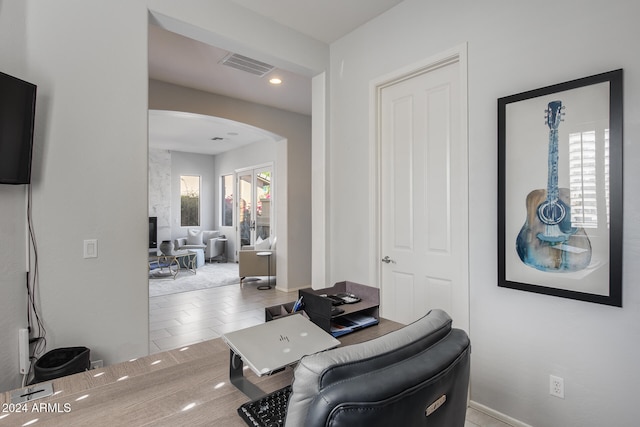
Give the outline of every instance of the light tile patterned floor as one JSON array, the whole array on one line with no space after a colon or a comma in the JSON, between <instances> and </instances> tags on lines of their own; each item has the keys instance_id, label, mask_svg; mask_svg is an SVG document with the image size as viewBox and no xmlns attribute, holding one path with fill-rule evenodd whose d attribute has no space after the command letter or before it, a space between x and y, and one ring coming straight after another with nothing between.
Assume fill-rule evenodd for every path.
<instances>
[{"instance_id":1,"label":"light tile patterned floor","mask_svg":"<svg viewBox=\"0 0 640 427\"><path fill-rule=\"evenodd\" d=\"M155 297L149 299L150 325L150 352L155 353L218 337L227 332L263 323L265 307L272 306L292 301L297 298L297 292L281 292L274 289L266 290L257 290L258 282L247 281L242 285L233 285ZM510 426L474 409L468 408L465 427L508 427Z\"/></svg>"},{"instance_id":2,"label":"light tile patterned floor","mask_svg":"<svg viewBox=\"0 0 640 427\"><path fill-rule=\"evenodd\" d=\"M218 337L223 333L263 323L265 307L295 300L297 296L297 291L288 293L273 289L261 291L256 289L259 282L246 281L243 285L233 285L155 297L149 299L150 321L150 352L154 353L205 340Z\"/></svg>"}]
</instances>

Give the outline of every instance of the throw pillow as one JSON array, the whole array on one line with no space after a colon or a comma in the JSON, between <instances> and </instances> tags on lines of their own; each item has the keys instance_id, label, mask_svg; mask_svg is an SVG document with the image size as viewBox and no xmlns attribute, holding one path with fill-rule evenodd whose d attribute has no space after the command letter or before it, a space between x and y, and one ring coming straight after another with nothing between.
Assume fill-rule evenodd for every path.
<instances>
[{"instance_id":1,"label":"throw pillow","mask_svg":"<svg viewBox=\"0 0 640 427\"><path fill-rule=\"evenodd\" d=\"M262 240L262 238L260 236L256 241L255 245L255 250L260 250L258 251L266 250L270 249L270 245L269 240Z\"/></svg>"},{"instance_id":2,"label":"throw pillow","mask_svg":"<svg viewBox=\"0 0 640 427\"><path fill-rule=\"evenodd\" d=\"M202 231L200 230L193 229L189 229L187 235L187 244L190 245L201 245L203 244L203 240Z\"/></svg>"}]
</instances>

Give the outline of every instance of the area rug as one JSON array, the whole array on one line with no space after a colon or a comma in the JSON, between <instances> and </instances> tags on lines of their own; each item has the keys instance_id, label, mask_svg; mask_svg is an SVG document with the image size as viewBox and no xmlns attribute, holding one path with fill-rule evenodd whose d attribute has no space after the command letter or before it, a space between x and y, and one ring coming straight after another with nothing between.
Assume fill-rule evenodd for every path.
<instances>
[{"instance_id":1,"label":"area rug","mask_svg":"<svg viewBox=\"0 0 640 427\"><path fill-rule=\"evenodd\" d=\"M207 263L197 269L196 275L185 269L181 270L174 280L172 277L149 277L149 296L152 297L217 287L235 284L239 284L240 279L238 273L238 263Z\"/></svg>"}]
</instances>

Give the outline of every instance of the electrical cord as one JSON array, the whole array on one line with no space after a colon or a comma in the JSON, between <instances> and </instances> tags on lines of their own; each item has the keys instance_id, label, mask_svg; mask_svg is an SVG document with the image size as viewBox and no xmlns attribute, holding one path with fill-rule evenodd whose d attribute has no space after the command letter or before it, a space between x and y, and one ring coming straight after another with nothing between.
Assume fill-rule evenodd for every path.
<instances>
[{"instance_id":1,"label":"electrical cord","mask_svg":"<svg viewBox=\"0 0 640 427\"><path fill-rule=\"evenodd\" d=\"M35 362L38 358L46 349L46 331L37 302L38 298L38 287L39 283L38 272L38 251L35 231L33 226L32 211L32 185L28 183L27 206L27 218L30 249L29 254L33 252L33 263L30 255L29 256L29 272L27 272L26 284L27 290L27 317L29 336L29 358L30 362L28 371L23 378L23 386L26 384L33 371ZM31 351L31 343L36 343Z\"/></svg>"}]
</instances>

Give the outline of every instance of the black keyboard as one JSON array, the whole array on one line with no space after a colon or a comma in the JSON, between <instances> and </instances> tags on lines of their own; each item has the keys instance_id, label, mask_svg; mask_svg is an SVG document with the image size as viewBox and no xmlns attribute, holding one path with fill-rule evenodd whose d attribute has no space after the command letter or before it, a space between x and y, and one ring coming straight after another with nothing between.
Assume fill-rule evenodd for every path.
<instances>
[{"instance_id":1,"label":"black keyboard","mask_svg":"<svg viewBox=\"0 0 640 427\"><path fill-rule=\"evenodd\" d=\"M285 418L289 399L291 392L291 385L275 391L257 400L243 404L237 411L241 417L249 426L256 427L262 426L267 427L279 427L284 425Z\"/></svg>"}]
</instances>

